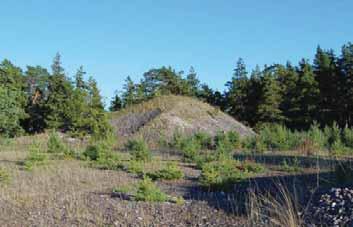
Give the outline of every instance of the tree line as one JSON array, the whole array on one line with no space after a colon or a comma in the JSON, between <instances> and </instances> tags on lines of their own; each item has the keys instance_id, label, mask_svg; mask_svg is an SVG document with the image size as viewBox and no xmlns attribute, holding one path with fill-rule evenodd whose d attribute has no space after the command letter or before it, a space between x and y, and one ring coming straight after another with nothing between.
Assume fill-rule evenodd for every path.
<instances>
[{"instance_id":1,"label":"tree line","mask_svg":"<svg viewBox=\"0 0 353 227\"><path fill-rule=\"evenodd\" d=\"M134 82L130 77L126 78L122 91L113 97L110 107L111 112L128 106L142 102L157 96L170 94L194 97L218 107L240 121L255 128L268 123L282 124L291 129L306 130L315 122L322 126L337 123L340 127L353 126L353 43L343 45L340 54L336 55L333 50L325 50L318 46L312 63L303 58L296 66L289 62L284 65L280 64L266 65L262 68L258 66L249 72L241 58L237 61L232 78L225 85L226 89L222 92L211 89L206 83L201 83L193 67L187 72L177 71L170 67L163 67L146 71L139 82ZM81 66L73 78L68 77L62 66L60 54L56 54L49 72L46 68L39 66L27 66L24 71L6 59L0 63L0 135L12 137L26 133L38 133L50 129L56 129L79 136L90 134L101 134L110 128L107 116L96 81L90 76L88 80L84 79L86 73Z\"/></svg>"},{"instance_id":2,"label":"tree line","mask_svg":"<svg viewBox=\"0 0 353 227\"><path fill-rule=\"evenodd\" d=\"M42 132L47 129L54 129L69 132L73 135L79 136L83 136L87 134L101 134L107 130L109 126L101 96L95 80L91 77L85 82L84 77L85 73L82 67L79 68L74 78L69 78L62 67L60 54L56 54L51 67L51 74L47 69L40 66L27 66L25 71L15 65L5 58L0 64L0 135L11 137L27 133L37 133Z\"/></svg>"},{"instance_id":3,"label":"tree line","mask_svg":"<svg viewBox=\"0 0 353 227\"><path fill-rule=\"evenodd\" d=\"M140 82L136 83L127 77L122 91L113 98L110 109L114 111L127 106L145 101L156 96L168 94L193 96L218 107L240 121L252 127L259 127L264 124L271 123L283 124L291 129L306 130L315 122L323 126L337 123L340 127L353 126L353 43L348 43L342 46L340 55L336 55L333 50L325 50L318 46L312 63L306 59L302 59L296 66L289 62L284 65L280 64L266 65L261 69L258 65L250 73L241 57L237 62L232 79L225 84L226 88L224 92L213 90L206 84L201 84L195 71L192 67L186 75L183 71L177 72L169 66L150 70L144 74Z\"/></svg>"}]
</instances>

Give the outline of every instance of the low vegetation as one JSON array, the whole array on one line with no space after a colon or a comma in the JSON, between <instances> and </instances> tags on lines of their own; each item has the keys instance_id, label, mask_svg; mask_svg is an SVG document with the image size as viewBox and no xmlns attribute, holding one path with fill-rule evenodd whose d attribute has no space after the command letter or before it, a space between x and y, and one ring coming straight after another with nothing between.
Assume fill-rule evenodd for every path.
<instances>
[{"instance_id":1,"label":"low vegetation","mask_svg":"<svg viewBox=\"0 0 353 227\"><path fill-rule=\"evenodd\" d=\"M168 198L168 196L164 193L154 184L150 178L146 177L144 177L144 179L139 182L137 186L137 191L135 197L135 198L138 201L153 202L165 202Z\"/></svg>"},{"instance_id":2,"label":"low vegetation","mask_svg":"<svg viewBox=\"0 0 353 227\"><path fill-rule=\"evenodd\" d=\"M147 176L151 178L153 180L176 180L180 179L184 177L184 174L180 168L174 163L168 163L165 168L163 168L155 172L149 173L147 173Z\"/></svg>"}]
</instances>

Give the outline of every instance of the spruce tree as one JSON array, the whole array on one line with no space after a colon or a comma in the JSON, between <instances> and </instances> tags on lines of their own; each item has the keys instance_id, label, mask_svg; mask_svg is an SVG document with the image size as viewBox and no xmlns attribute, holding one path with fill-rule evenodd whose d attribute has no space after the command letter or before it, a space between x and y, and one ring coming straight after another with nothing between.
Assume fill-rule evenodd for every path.
<instances>
[{"instance_id":1,"label":"spruce tree","mask_svg":"<svg viewBox=\"0 0 353 227\"><path fill-rule=\"evenodd\" d=\"M61 57L59 53L57 53L54 59L52 66L52 73L49 78L48 85L48 97L46 103L46 112L47 110L46 118L46 122L49 128L60 129L66 131L71 127L70 110L70 104L72 96L73 88L71 83L66 76L63 69L61 65Z\"/></svg>"},{"instance_id":2,"label":"spruce tree","mask_svg":"<svg viewBox=\"0 0 353 227\"><path fill-rule=\"evenodd\" d=\"M247 106L248 104L247 99L248 81L246 67L243 60L240 57L237 62L237 66L234 70L234 74L231 81L227 82L226 86L228 87L228 91L226 96L228 107L226 108L229 113L236 118L241 121L245 121L247 113Z\"/></svg>"},{"instance_id":3,"label":"spruce tree","mask_svg":"<svg viewBox=\"0 0 353 227\"><path fill-rule=\"evenodd\" d=\"M257 108L258 123L283 123L283 117L282 112L280 109L280 103L282 102L281 89L279 82L276 77L276 75L273 71L274 67L265 67L261 83L261 93L259 101L258 110Z\"/></svg>"}]
</instances>

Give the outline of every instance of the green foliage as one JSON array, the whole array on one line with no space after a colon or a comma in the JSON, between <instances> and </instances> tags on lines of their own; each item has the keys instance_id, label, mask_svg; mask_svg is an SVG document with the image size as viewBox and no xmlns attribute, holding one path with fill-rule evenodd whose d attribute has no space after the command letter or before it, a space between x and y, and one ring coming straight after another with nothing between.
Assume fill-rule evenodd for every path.
<instances>
[{"instance_id":1,"label":"green foliage","mask_svg":"<svg viewBox=\"0 0 353 227\"><path fill-rule=\"evenodd\" d=\"M10 182L11 178L11 177L8 171L6 171L8 170L2 167L0 167L0 185L2 184L6 184Z\"/></svg>"},{"instance_id":2,"label":"green foliage","mask_svg":"<svg viewBox=\"0 0 353 227\"><path fill-rule=\"evenodd\" d=\"M57 132L53 131L49 134L49 138L47 144L47 152L50 153L66 153L67 148L68 149L64 143L63 142L60 136Z\"/></svg>"},{"instance_id":3,"label":"green foliage","mask_svg":"<svg viewBox=\"0 0 353 227\"><path fill-rule=\"evenodd\" d=\"M296 172L301 172L302 170L301 166L300 168L300 164L298 160L299 159L294 159L294 162L290 164L285 160L284 159L280 168L280 170L291 173Z\"/></svg>"},{"instance_id":4,"label":"green foliage","mask_svg":"<svg viewBox=\"0 0 353 227\"><path fill-rule=\"evenodd\" d=\"M158 179L167 180L175 180L183 178L184 175L181 169L174 163L168 163L166 167L153 173L148 173L147 176L151 178L153 180L160 180Z\"/></svg>"},{"instance_id":5,"label":"green foliage","mask_svg":"<svg viewBox=\"0 0 353 227\"><path fill-rule=\"evenodd\" d=\"M139 175L144 173L144 163L142 161L130 160L125 168L126 168L127 172Z\"/></svg>"},{"instance_id":6,"label":"green foliage","mask_svg":"<svg viewBox=\"0 0 353 227\"><path fill-rule=\"evenodd\" d=\"M135 198L137 201L154 202L165 202L168 198L168 196L164 193L154 184L150 178L146 177L143 180L138 183L137 190Z\"/></svg>"},{"instance_id":7,"label":"green foliage","mask_svg":"<svg viewBox=\"0 0 353 227\"><path fill-rule=\"evenodd\" d=\"M345 146L351 149L353 149L353 129L351 128L345 127L343 131L343 136L342 140Z\"/></svg>"},{"instance_id":8,"label":"green foliage","mask_svg":"<svg viewBox=\"0 0 353 227\"><path fill-rule=\"evenodd\" d=\"M242 142L242 147L249 151L255 152L258 153L262 153L267 150L266 144L264 142L260 136L252 136L245 138Z\"/></svg>"},{"instance_id":9,"label":"green foliage","mask_svg":"<svg viewBox=\"0 0 353 227\"><path fill-rule=\"evenodd\" d=\"M45 165L47 161L48 157L46 153L41 149L39 144L34 143L30 145L29 149L29 153L24 161L24 168L27 170L32 170L34 167L39 166Z\"/></svg>"},{"instance_id":10,"label":"green foliage","mask_svg":"<svg viewBox=\"0 0 353 227\"><path fill-rule=\"evenodd\" d=\"M144 140L140 139L136 139L138 140L129 140L127 144L126 145L126 149L129 150L133 160L138 161L142 161L144 162L149 161L152 159L152 155L147 145Z\"/></svg>"},{"instance_id":11,"label":"green foliage","mask_svg":"<svg viewBox=\"0 0 353 227\"><path fill-rule=\"evenodd\" d=\"M183 157L186 162L194 162L196 159L201 149L201 144L196 139L191 137L184 140L183 141L181 144L181 149Z\"/></svg>"},{"instance_id":12,"label":"green foliage","mask_svg":"<svg viewBox=\"0 0 353 227\"><path fill-rule=\"evenodd\" d=\"M26 117L22 103L20 102L22 94L22 92L17 90L12 90L2 84L0 86L0 136L7 136L11 137L22 134L23 130L20 125L20 121Z\"/></svg>"},{"instance_id":13,"label":"green foliage","mask_svg":"<svg viewBox=\"0 0 353 227\"><path fill-rule=\"evenodd\" d=\"M209 134L202 132L198 132L194 134L194 139L200 144L202 149L207 149L211 148L212 144L212 138Z\"/></svg>"},{"instance_id":14,"label":"green foliage","mask_svg":"<svg viewBox=\"0 0 353 227\"><path fill-rule=\"evenodd\" d=\"M228 190L233 184L242 180L256 173L259 173L265 170L261 165L248 162L242 163L238 161L230 159L222 159L224 160L215 161L203 164L200 180L201 184L206 187L213 189L224 190Z\"/></svg>"},{"instance_id":15,"label":"green foliage","mask_svg":"<svg viewBox=\"0 0 353 227\"><path fill-rule=\"evenodd\" d=\"M321 130L316 122L313 124L312 124L308 132L307 131L307 136L309 140L313 142L314 148L315 148L319 150L324 149L327 143L327 137L325 133Z\"/></svg>"}]
</instances>

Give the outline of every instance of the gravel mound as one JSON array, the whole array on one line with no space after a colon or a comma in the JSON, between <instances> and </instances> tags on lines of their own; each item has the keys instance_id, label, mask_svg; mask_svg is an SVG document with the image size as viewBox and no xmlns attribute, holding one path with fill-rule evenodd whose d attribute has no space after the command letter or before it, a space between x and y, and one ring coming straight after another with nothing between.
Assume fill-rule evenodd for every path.
<instances>
[{"instance_id":1,"label":"gravel mound","mask_svg":"<svg viewBox=\"0 0 353 227\"><path fill-rule=\"evenodd\" d=\"M309 208L310 217L307 218L308 222L312 222L308 226L332 226L339 227L344 226L353 227L353 188L333 188L326 192L322 193L314 199Z\"/></svg>"},{"instance_id":2,"label":"gravel mound","mask_svg":"<svg viewBox=\"0 0 353 227\"><path fill-rule=\"evenodd\" d=\"M191 135L197 132L205 132L213 136L218 132L237 131L242 137L255 135L253 130L240 123L230 116L224 113L220 110L194 98L179 96L171 96L161 96L139 104L133 105L120 111L111 114L111 123L116 132L119 137L119 141L123 143L125 139L130 139L136 137L143 137L150 145L157 144L162 140L169 141L177 131L185 135Z\"/></svg>"}]
</instances>

